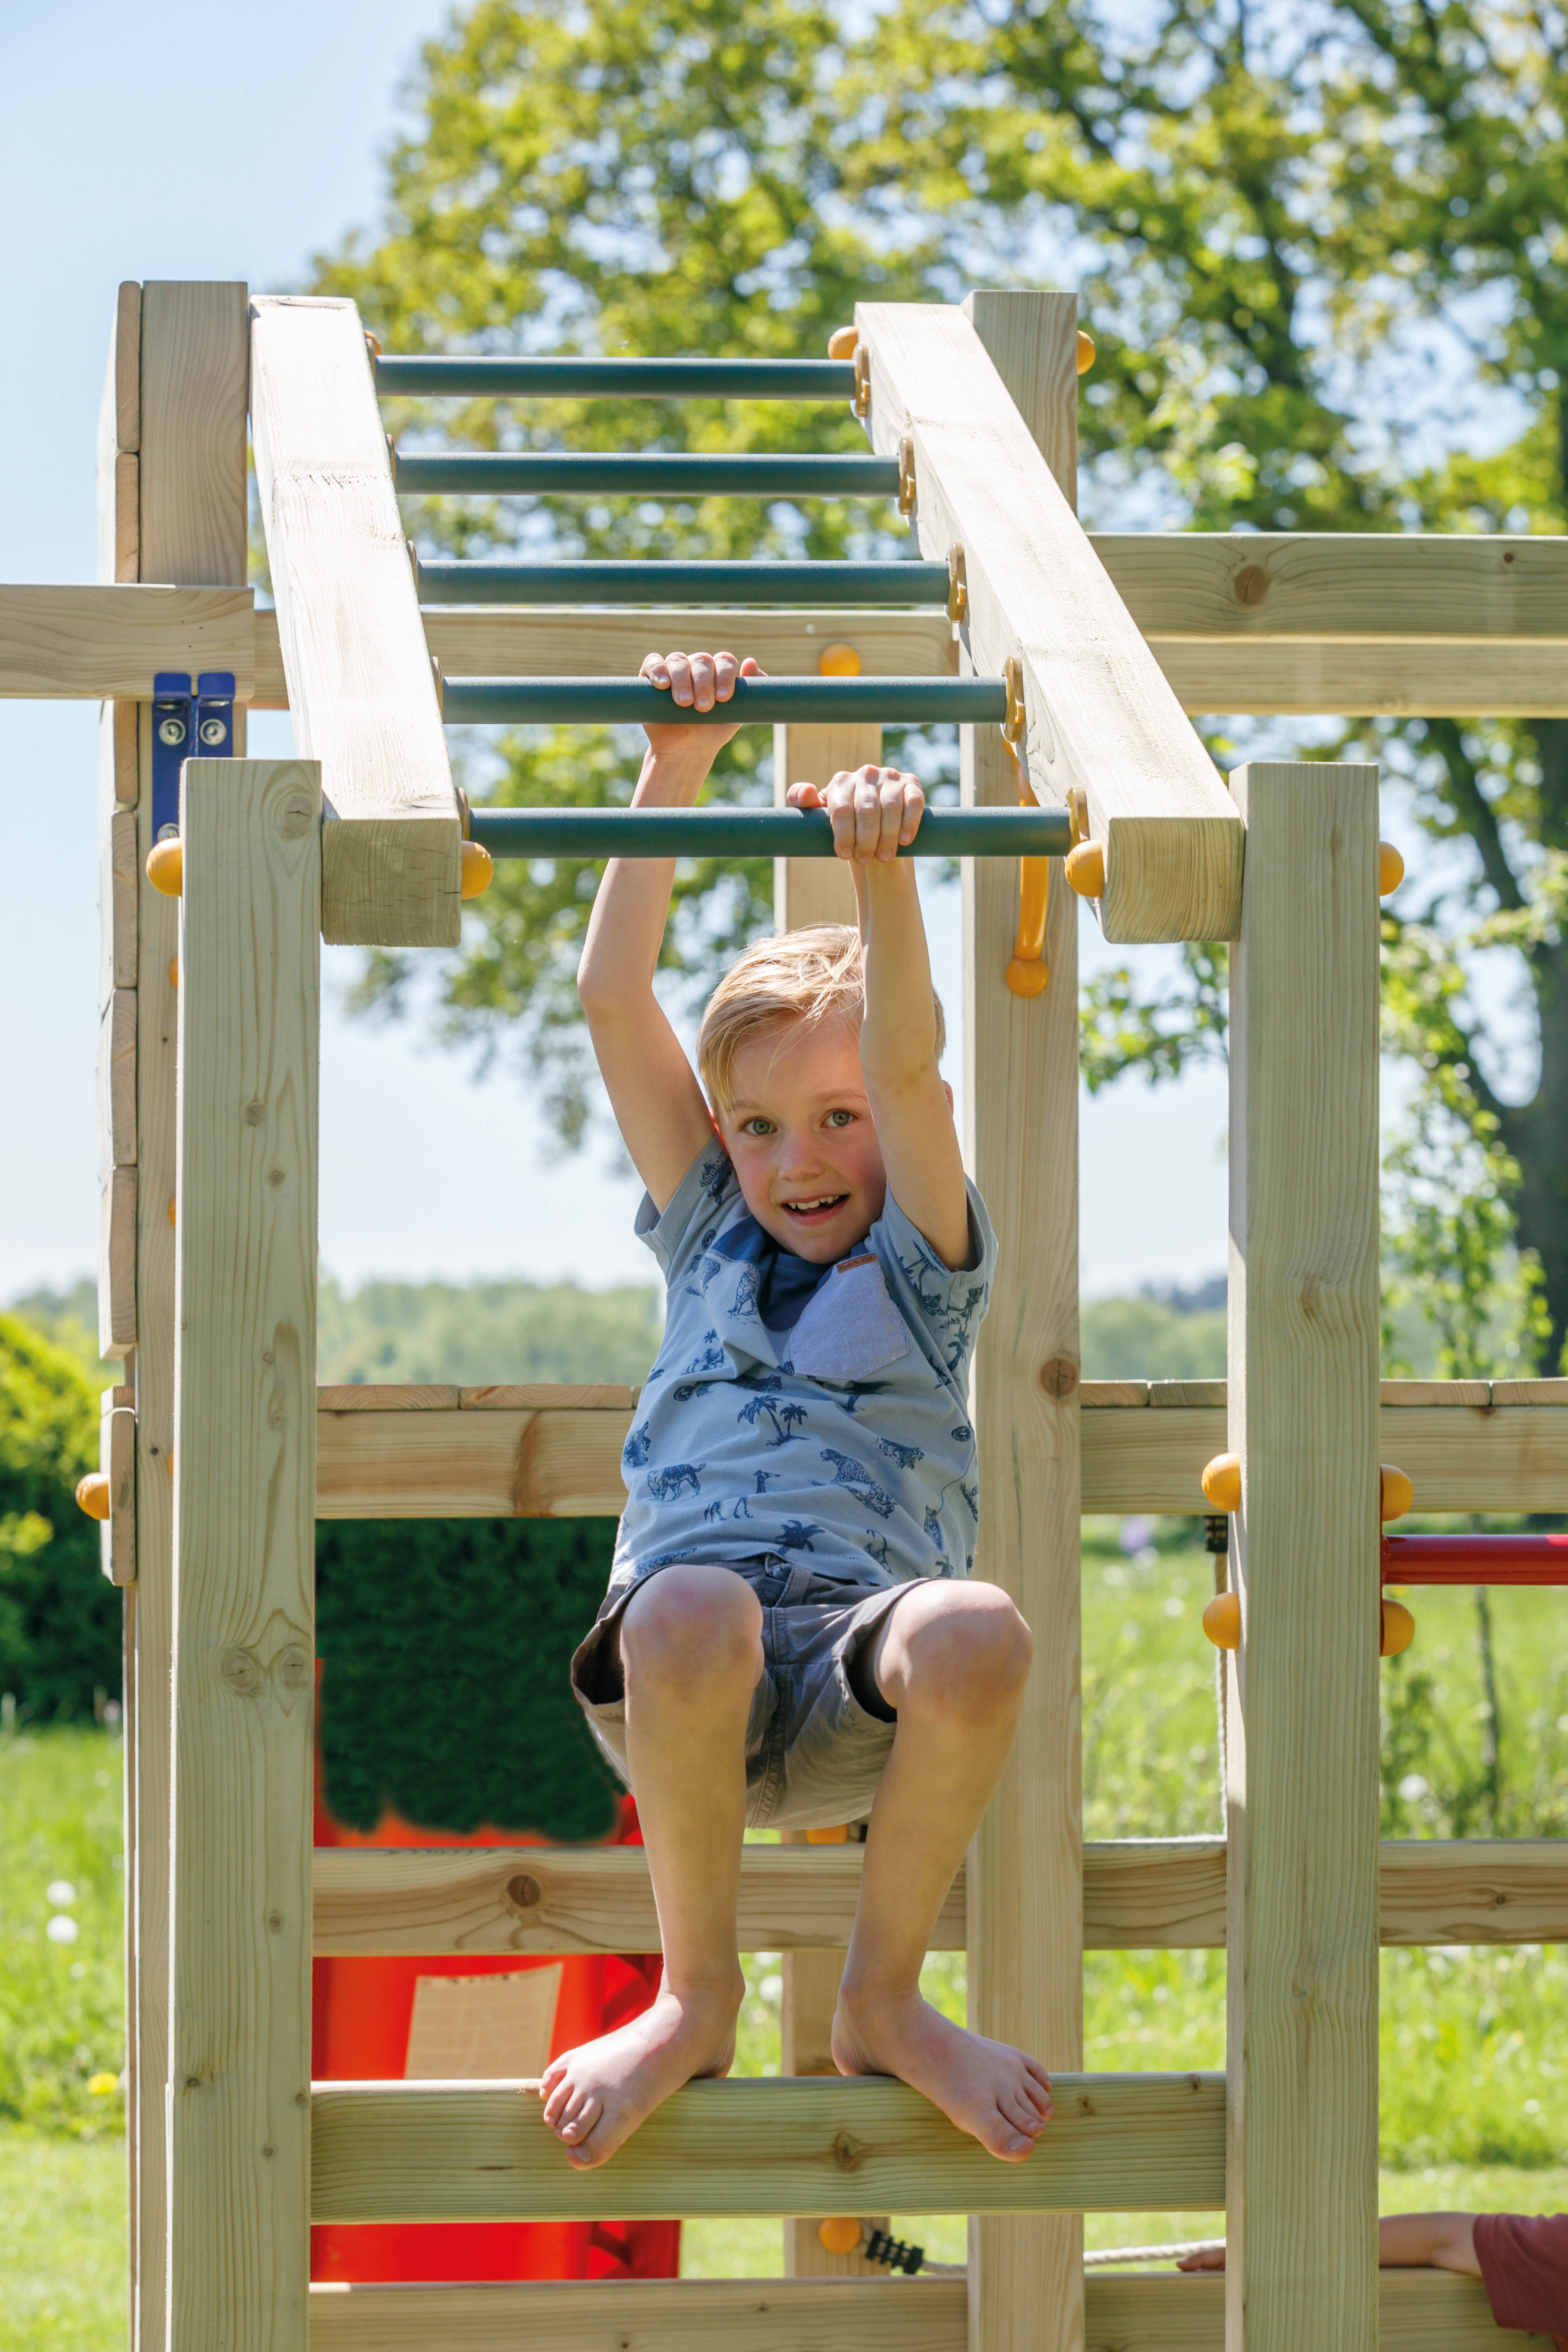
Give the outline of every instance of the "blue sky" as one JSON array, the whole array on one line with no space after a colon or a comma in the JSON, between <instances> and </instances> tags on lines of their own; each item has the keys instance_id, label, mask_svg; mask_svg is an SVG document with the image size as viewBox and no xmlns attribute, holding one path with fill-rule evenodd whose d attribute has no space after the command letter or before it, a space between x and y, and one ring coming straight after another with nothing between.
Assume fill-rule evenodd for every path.
<instances>
[{"instance_id":1,"label":"blue sky","mask_svg":"<svg viewBox=\"0 0 1568 2352\"><path fill-rule=\"evenodd\" d=\"M310 256L377 215L383 156L400 127L399 101L424 40L439 33L451 13L425 0L273 0L264 14L181 0L145 0L131 14L98 0L54 0L47 10L0 10L0 191L9 228L5 277L11 331L0 385L0 580L92 580L95 568L94 436L114 289L121 278L242 278L259 289L302 284ZM629 1234L635 1189L601 1148L572 1161L553 1159L526 1101L505 1075L475 1086L468 1066L413 1030L350 1024L335 1006L354 956L329 953L322 1075L322 1259L341 1278L528 1274L605 1282L651 1277L651 1261ZM90 1270L95 1261L96 706L0 703L0 988L11 1011L0 1049L0 1299ZM1125 1086L1084 1111L1084 1286L1096 1293L1204 1274L1225 1263L1224 1081L1213 1072L1157 1095ZM940 983L956 1016L958 908L952 891L931 908ZM253 752L287 751L287 719L262 715L250 727Z\"/></svg>"}]
</instances>

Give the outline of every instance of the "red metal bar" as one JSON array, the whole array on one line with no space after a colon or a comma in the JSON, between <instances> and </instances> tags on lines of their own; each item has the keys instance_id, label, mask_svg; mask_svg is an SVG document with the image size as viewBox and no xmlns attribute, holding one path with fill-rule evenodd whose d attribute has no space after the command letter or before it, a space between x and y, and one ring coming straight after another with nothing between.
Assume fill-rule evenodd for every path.
<instances>
[{"instance_id":1,"label":"red metal bar","mask_svg":"<svg viewBox=\"0 0 1568 2352\"><path fill-rule=\"evenodd\" d=\"M1381 1575L1384 1582L1401 1585L1468 1585L1568 1586L1568 1533L1383 1535Z\"/></svg>"}]
</instances>

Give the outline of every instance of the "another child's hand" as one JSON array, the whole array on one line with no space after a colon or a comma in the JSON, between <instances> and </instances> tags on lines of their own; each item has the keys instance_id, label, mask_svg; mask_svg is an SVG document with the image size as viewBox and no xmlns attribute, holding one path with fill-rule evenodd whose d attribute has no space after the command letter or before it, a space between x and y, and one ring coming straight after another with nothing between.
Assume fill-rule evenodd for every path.
<instances>
[{"instance_id":1,"label":"another child's hand","mask_svg":"<svg viewBox=\"0 0 1568 2352\"><path fill-rule=\"evenodd\" d=\"M727 650L716 653L671 651L668 655L650 654L643 660L639 675L657 688L669 692L674 707L707 712L732 698L737 678L760 678L765 675L751 656L739 659ZM645 726L650 746L657 756L700 753L705 774L718 751L738 732L739 721L734 726L682 724L675 721Z\"/></svg>"},{"instance_id":2,"label":"another child's hand","mask_svg":"<svg viewBox=\"0 0 1568 2352\"><path fill-rule=\"evenodd\" d=\"M1226 2268L1226 2249L1222 2246L1207 2248L1181 2259L1176 2267L1184 2273L1223 2272Z\"/></svg>"},{"instance_id":3,"label":"another child's hand","mask_svg":"<svg viewBox=\"0 0 1568 2352\"><path fill-rule=\"evenodd\" d=\"M786 803L793 808L826 808L832 821L835 853L839 857L860 864L889 862L915 838L925 808L923 788L911 773L868 764L855 771L837 772L824 792L810 782L789 785Z\"/></svg>"}]
</instances>

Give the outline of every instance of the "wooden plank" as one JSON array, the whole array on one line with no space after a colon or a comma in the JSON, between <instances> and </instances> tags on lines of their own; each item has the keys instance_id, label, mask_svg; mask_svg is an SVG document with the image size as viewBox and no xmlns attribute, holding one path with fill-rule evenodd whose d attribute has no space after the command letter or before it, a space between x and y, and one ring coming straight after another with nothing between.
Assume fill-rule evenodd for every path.
<instances>
[{"instance_id":1,"label":"wooden plank","mask_svg":"<svg viewBox=\"0 0 1568 2352\"><path fill-rule=\"evenodd\" d=\"M1380 1403L1383 1407L1406 1409L1420 1406L1466 1407L1485 1409L1492 1402L1492 1383L1483 1380L1468 1381L1385 1380L1380 1381Z\"/></svg>"},{"instance_id":2,"label":"wooden plank","mask_svg":"<svg viewBox=\"0 0 1568 2352\"><path fill-rule=\"evenodd\" d=\"M141 579L185 585L244 584L248 568L246 430L247 359L246 321L247 289L242 281L147 281L142 288L141 414Z\"/></svg>"},{"instance_id":3,"label":"wooden plank","mask_svg":"<svg viewBox=\"0 0 1568 2352\"><path fill-rule=\"evenodd\" d=\"M527 1383L460 1388L458 1396L464 1411L516 1412L545 1408L632 1412L640 1393L638 1387L617 1383Z\"/></svg>"},{"instance_id":4,"label":"wooden plank","mask_svg":"<svg viewBox=\"0 0 1568 2352\"><path fill-rule=\"evenodd\" d=\"M323 936L335 943L453 946L459 938L461 828L447 754L363 329L350 300L259 297L252 307L252 415L258 483L297 749L322 764L327 825L323 844Z\"/></svg>"},{"instance_id":5,"label":"wooden plank","mask_svg":"<svg viewBox=\"0 0 1568 2352\"><path fill-rule=\"evenodd\" d=\"M794 1949L780 1948L782 1974L780 2074L787 2078L838 2076L830 2046L844 1959L843 1943L836 1948ZM823 2215L787 2217L783 2223L784 2271L790 2280L873 2279L888 2275L858 2250L836 2253L823 2244L820 2233ZM866 2211L861 2201L850 2197L844 2210L866 2225L886 2231L890 2223L888 2213ZM805 1840L803 1832L784 1834Z\"/></svg>"},{"instance_id":6,"label":"wooden plank","mask_svg":"<svg viewBox=\"0 0 1568 2352\"><path fill-rule=\"evenodd\" d=\"M98 429L98 578L103 582L135 581L139 575L139 474L141 321L142 288L128 282L118 289Z\"/></svg>"},{"instance_id":7,"label":"wooden plank","mask_svg":"<svg viewBox=\"0 0 1568 2352\"><path fill-rule=\"evenodd\" d=\"M1148 1383L1148 1402L1151 1408L1163 1411L1179 1410L1224 1410L1226 1402L1226 1382L1223 1380L1157 1380Z\"/></svg>"},{"instance_id":8,"label":"wooden plank","mask_svg":"<svg viewBox=\"0 0 1568 2352\"><path fill-rule=\"evenodd\" d=\"M0 583L0 698L150 699L156 670L230 670L236 675L237 698L247 700L254 680L253 593L250 589L128 584L68 585Z\"/></svg>"},{"instance_id":9,"label":"wooden plank","mask_svg":"<svg viewBox=\"0 0 1568 2352\"><path fill-rule=\"evenodd\" d=\"M100 1355L120 1359L137 1347L136 1277L138 1174L135 1166L110 1168L100 1184L98 1284Z\"/></svg>"},{"instance_id":10,"label":"wooden plank","mask_svg":"<svg viewBox=\"0 0 1568 2352\"><path fill-rule=\"evenodd\" d=\"M564 2352L965 2352L965 2282L921 2278L910 2282L786 2284L765 2280L495 2284L458 2286L321 2285L310 2290L310 2352L510 2352L516 2345L547 2344ZM1224 2278L1167 2272L1093 2274L1086 2281L1086 2352L1224 2352ZM1447 2272L1385 2271L1379 2277L1379 2352L1495 2352L1499 2340L1483 2283ZM1523 2352L1547 2352L1550 2337L1522 2333L1510 2338Z\"/></svg>"},{"instance_id":11,"label":"wooden plank","mask_svg":"<svg viewBox=\"0 0 1568 2352\"><path fill-rule=\"evenodd\" d=\"M118 288L100 414L107 421L106 437L116 453L136 453L141 447L141 381L142 288L140 282L122 282Z\"/></svg>"},{"instance_id":12,"label":"wooden plank","mask_svg":"<svg viewBox=\"0 0 1568 2352\"><path fill-rule=\"evenodd\" d=\"M1040 997L1017 997L1005 984L1018 923L1020 869L1015 859L963 862L966 1160L986 1203L1000 1245L995 1286L976 1349L972 1383L982 1503L974 1572L1007 1591L1037 1635L1036 1655L1010 1759L972 1848L968 1871L969 2021L979 2032L1025 2049L1056 2076L1083 2065L1079 1497L1077 902L1051 861L1045 953L1051 979ZM1068 541L1082 540L1076 524L1077 299L1069 292L980 292L965 307ZM969 2346L977 2352L1073 2352L1082 2336L1081 2223L1075 2214L1000 2219L971 2217ZM971 805L1015 805L1019 769L997 729L962 730L962 792ZM977 549L964 541L973 599ZM959 453L944 435L941 463Z\"/></svg>"},{"instance_id":13,"label":"wooden plank","mask_svg":"<svg viewBox=\"0 0 1568 2352\"><path fill-rule=\"evenodd\" d=\"M1107 886L1099 908L1106 937L1119 941L1234 937L1238 919L1243 837L1230 797L1012 403L969 320L945 305L858 304L855 321L871 369L870 436L878 451L891 455L907 437L913 446L918 492L917 526L923 554L942 556L954 540L965 547L970 607L966 642L978 671L997 676L1011 656L1022 659L1027 715L1026 771L1037 801L1061 801L1070 787L1085 791L1091 834L1106 847Z\"/></svg>"},{"instance_id":14,"label":"wooden plank","mask_svg":"<svg viewBox=\"0 0 1568 2352\"><path fill-rule=\"evenodd\" d=\"M114 990L136 987L138 976L138 927L141 876L138 851L137 818L134 812L111 812L100 825L100 1009L105 1008ZM106 709L101 726L102 735L112 737L112 723ZM134 706L112 705L112 711Z\"/></svg>"},{"instance_id":15,"label":"wooden plank","mask_svg":"<svg viewBox=\"0 0 1568 2352\"><path fill-rule=\"evenodd\" d=\"M836 772L882 761L881 726L856 722L838 725L775 725L773 730L773 805L784 807L788 784L801 781L825 788ZM774 928L785 931L826 923L854 926L858 920L853 882L846 865L839 860L774 858Z\"/></svg>"},{"instance_id":16,"label":"wooden plank","mask_svg":"<svg viewBox=\"0 0 1568 2352\"><path fill-rule=\"evenodd\" d=\"M510 2352L522 2346L551 2347L552 2352L965 2352L965 2288L963 2279L889 2279L787 2283L767 2279L553 2282L437 2286L313 2285L310 2301L310 2352Z\"/></svg>"},{"instance_id":17,"label":"wooden plank","mask_svg":"<svg viewBox=\"0 0 1568 2352\"><path fill-rule=\"evenodd\" d=\"M644 1859L635 1848L532 1848L466 1850L317 1849L313 1863L314 1950L318 1956L485 1954L538 1957L658 1949L658 1930ZM1568 1942L1568 1866L1561 1841L1384 1841L1380 1856L1380 1941L1385 1948ZM1224 1949L1226 1941L1226 1855L1223 1839L1186 1839L1094 1842L1083 1847L1084 1945L1089 1949ZM861 1848L749 1846L742 1858L739 1914L741 1949L793 1952L846 1948L858 1892ZM965 1948L965 1874L961 1872L936 1927L932 1949Z\"/></svg>"},{"instance_id":18,"label":"wooden plank","mask_svg":"<svg viewBox=\"0 0 1568 2352\"><path fill-rule=\"evenodd\" d=\"M1562 1408L1568 1405L1568 1380L1559 1379L1498 1381L1489 1383L1489 1402L1495 1408L1537 1405ZM1454 1383L1456 1387L1469 1387L1470 1383Z\"/></svg>"},{"instance_id":19,"label":"wooden plank","mask_svg":"<svg viewBox=\"0 0 1568 2352\"><path fill-rule=\"evenodd\" d=\"M314 1409L321 853L319 772L310 762L189 761L180 796L185 879L181 904L174 1514L175 1587L172 1846L169 2352L196 2352L220 2341L235 2352L267 2352L304 2340L309 2264L310 1866L312 1772Z\"/></svg>"},{"instance_id":20,"label":"wooden plank","mask_svg":"<svg viewBox=\"0 0 1568 2352\"><path fill-rule=\"evenodd\" d=\"M1443 1407L1386 1410L1381 1419L1380 1457L1405 1469L1415 1484L1418 1511L1530 1512L1568 1510L1568 1416L1560 1406L1510 1405L1506 1410Z\"/></svg>"},{"instance_id":21,"label":"wooden plank","mask_svg":"<svg viewBox=\"0 0 1568 2352\"><path fill-rule=\"evenodd\" d=\"M1226 2343L1224 2277L1213 2274L1166 2273L1103 2273L1088 2281L1086 2352L1222 2352ZM1377 2281L1377 2339L1380 2352L1496 2352L1500 2340L1482 2281L1435 2270L1389 2271L1380 2273ZM1507 2340L1521 2347L1546 2347L1551 2338L1522 2333Z\"/></svg>"},{"instance_id":22,"label":"wooden plank","mask_svg":"<svg viewBox=\"0 0 1568 2352\"><path fill-rule=\"evenodd\" d=\"M1541 537L1485 533L1133 533L1097 534L1094 548L1141 631L1152 641L1260 641L1279 651L1281 639L1384 647L1434 639L1568 646L1568 541Z\"/></svg>"},{"instance_id":23,"label":"wooden plank","mask_svg":"<svg viewBox=\"0 0 1568 2352\"><path fill-rule=\"evenodd\" d=\"M1485 640L1475 644L1437 639L1387 645L1325 646L1286 640L1223 644L1155 642L1149 648L1184 711L1197 714L1271 715L1568 717L1568 677L1558 647L1548 644L1496 646Z\"/></svg>"},{"instance_id":24,"label":"wooden plank","mask_svg":"<svg viewBox=\"0 0 1568 2352\"><path fill-rule=\"evenodd\" d=\"M1294 2352L1308 2311L1320 2352L1373 2352L1377 2335L1378 1909L1378 1026L1377 770L1346 764L1254 762L1231 779L1248 834L1241 940L1232 961L1230 1074L1229 1437L1241 1461L1243 1507L1233 1520L1232 1575L1242 1594L1243 1647L1231 1657L1227 1703L1228 1951L1227 2341L1237 2352Z\"/></svg>"},{"instance_id":25,"label":"wooden plank","mask_svg":"<svg viewBox=\"0 0 1568 2352\"><path fill-rule=\"evenodd\" d=\"M537 2100L515 2084L319 2084L312 2087L312 2217L319 2221L595 2218L610 2200L620 2217L802 2214L849 2205L908 2212L1209 2209L1224 2196L1224 2083L1215 2074L1059 2076L1053 2123L1026 2163L1000 2164L909 2087L886 2077L793 2081L737 2078L690 2083L672 2095L599 2172L573 2170Z\"/></svg>"},{"instance_id":26,"label":"wooden plank","mask_svg":"<svg viewBox=\"0 0 1568 2352\"><path fill-rule=\"evenodd\" d=\"M137 1003L134 989L115 989L100 1018L97 1063L98 1083L98 1135L100 1182L113 1168L133 1164L136 1157L135 1092Z\"/></svg>"},{"instance_id":27,"label":"wooden plank","mask_svg":"<svg viewBox=\"0 0 1568 2352\"><path fill-rule=\"evenodd\" d=\"M131 2200L139 2239L132 2266L133 2343L143 2352L165 2347L171 1668L173 1629L173 1533L174 1237L166 1209L175 1192L176 992L169 973L178 945L179 903L152 890L143 869L153 842L151 706L134 708L137 836L129 868L138 897L133 933L138 1004L137 1091L138 1143L132 1327L136 1340L138 1586L126 1630L135 1647L127 1675L136 1696L126 1755L138 1833L127 1915L136 1984L134 2089L138 2113L129 2140L138 2174ZM244 587L248 562L244 287L228 283L161 283L143 287L140 397L142 557L146 577L180 587ZM128 784L125 732L116 732L122 789ZM244 707L236 711L235 750L244 751Z\"/></svg>"},{"instance_id":28,"label":"wooden plank","mask_svg":"<svg viewBox=\"0 0 1568 2352\"><path fill-rule=\"evenodd\" d=\"M359 1410L321 1415L317 1512L323 1518L619 1515L626 1502L619 1462L629 1417L622 1412L584 1412L386 1413Z\"/></svg>"},{"instance_id":29,"label":"wooden plank","mask_svg":"<svg viewBox=\"0 0 1568 2352\"><path fill-rule=\"evenodd\" d=\"M105 1391L100 1425L100 1470L109 1480L110 1514L100 1525L100 1569L107 1581L120 1588L135 1581L135 1412L123 1389Z\"/></svg>"},{"instance_id":30,"label":"wooden plank","mask_svg":"<svg viewBox=\"0 0 1568 2352\"><path fill-rule=\"evenodd\" d=\"M1150 1383L1145 1381L1083 1381L1079 1390L1081 1411L1147 1408L1150 1402Z\"/></svg>"},{"instance_id":31,"label":"wooden plank","mask_svg":"<svg viewBox=\"0 0 1568 2352\"><path fill-rule=\"evenodd\" d=\"M363 1412L457 1412L461 1392L456 1385L445 1384L423 1385L349 1383L338 1385L317 1385L316 1406L321 1414Z\"/></svg>"},{"instance_id":32,"label":"wooden plank","mask_svg":"<svg viewBox=\"0 0 1568 2352\"><path fill-rule=\"evenodd\" d=\"M1084 1513L1120 1515L1148 1512L1200 1513L1205 1509L1200 1482L1204 1465L1226 1448L1226 1417L1223 1408L1174 1412L1085 1411L1081 1415L1081 1501Z\"/></svg>"}]
</instances>

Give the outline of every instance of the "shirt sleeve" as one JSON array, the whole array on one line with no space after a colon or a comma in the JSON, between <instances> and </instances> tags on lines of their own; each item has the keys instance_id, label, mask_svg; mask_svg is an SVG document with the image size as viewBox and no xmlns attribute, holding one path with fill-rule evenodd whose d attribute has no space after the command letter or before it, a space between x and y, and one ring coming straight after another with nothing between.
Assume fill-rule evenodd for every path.
<instances>
[{"instance_id":1,"label":"shirt sleeve","mask_svg":"<svg viewBox=\"0 0 1568 2352\"><path fill-rule=\"evenodd\" d=\"M967 1265L950 1270L890 1194L868 1240L879 1260L889 1290L911 1328L927 1341L927 1353L962 1385L987 1307L996 1263L996 1242L984 1202L974 1185L966 1179L970 1244Z\"/></svg>"},{"instance_id":2,"label":"shirt sleeve","mask_svg":"<svg viewBox=\"0 0 1568 2352\"><path fill-rule=\"evenodd\" d=\"M739 1187L728 1153L716 1139L706 1146L682 1179L661 1216L646 1192L635 1220L634 1234L649 1247L670 1286L674 1284L690 1260L710 1242L731 1199L739 1195Z\"/></svg>"},{"instance_id":3,"label":"shirt sleeve","mask_svg":"<svg viewBox=\"0 0 1568 2352\"><path fill-rule=\"evenodd\" d=\"M1561 2336L1568 2330L1568 2215L1532 2217L1506 2214L1479 2214L1474 2232L1476 2252L1496 2325L1501 2328L1539 2331Z\"/></svg>"}]
</instances>

